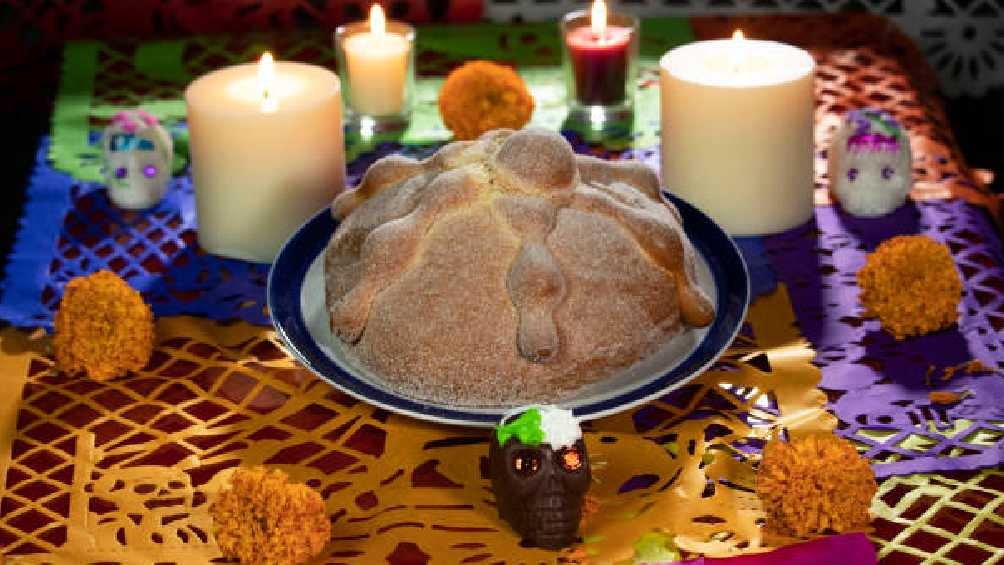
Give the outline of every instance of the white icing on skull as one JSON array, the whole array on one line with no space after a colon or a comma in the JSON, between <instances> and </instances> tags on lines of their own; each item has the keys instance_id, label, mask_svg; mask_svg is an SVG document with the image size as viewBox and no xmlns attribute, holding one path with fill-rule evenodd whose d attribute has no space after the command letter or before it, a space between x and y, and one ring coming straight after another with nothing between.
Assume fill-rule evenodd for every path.
<instances>
[{"instance_id":1,"label":"white icing on skull","mask_svg":"<svg viewBox=\"0 0 1004 565\"><path fill-rule=\"evenodd\" d=\"M828 171L831 189L844 209L852 215L864 217L876 217L890 213L904 203L912 185L912 161L908 136L897 121L888 113L874 109L857 109L847 114L830 147Z\"/></svg>"},{"instance_id":2,"label":"white icing on skull","mask_svg":"<svg viewBox=\"0 0 1004 565\"><path fill-rule=\"evenodd\" d=\"M102 140L102 147L105 160L104 168L109 197L117 206L128 209L144 209L156 205L164 195L170 178L173 158L173 141L170 135L159 123L155 117L141 109L118 112L105 129Z\"/></svg>"},{"instance_id":3,"label":"white icing on skull","mask_svg":"<svg viewBox=\"0 0 1004 565\"><path fill-rule=\"evenodd\" d=\"M563 409L553 405L545 405L539 407L541 418L541 428L544 434L545 441L557 449L574 445L582 436L580 425L571 410Z\"/></svg>"},{"instance_id":4,"label":"white icing on skull","mask_svg":"<svg viewBox=\"0 0 1004 565\"><path fill-rule=\"evenodd\" d=\"M501 419L501 426L511 422L518 414L526 417L528 412L533 412L529 419L537 423L534 426L535 434L540 436L542 442L549 444L556 449L565 448L575 444L578 440L582 439L582 433L579 421L572 411L553 405L535 405L517 407L503 415Z\"/></svg>"}]
</instances>

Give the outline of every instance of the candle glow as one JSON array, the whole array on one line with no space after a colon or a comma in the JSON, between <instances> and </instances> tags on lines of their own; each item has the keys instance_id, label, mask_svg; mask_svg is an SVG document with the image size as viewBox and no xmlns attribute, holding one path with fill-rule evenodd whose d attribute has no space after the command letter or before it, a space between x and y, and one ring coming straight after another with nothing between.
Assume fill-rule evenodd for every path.
<instances>
[{"instance_id":1,"label":"candle glow","mask_svg":"<svg viewBox=\"0 0 1004 565\"><path fill-rule=\"evenodd\" d=\"M738 74L746 62L746 50L744 42L745 38L741 29L736 29L732 36L732 40L734 48L730 51L730 57L733 74Z\"/></svg>"},{"instance_id":2,"label":"candle glow","mask_svg":"<svg viewBox=\"0 0 1004 565\"><path fill-rule=\"evenodd\" d=\"M407 97L412 49L414 35L406 25L392 21L388 22L383 7L375 2L370 9L368 21L341 27L336 32L336 49L349 84L349 105L356 114L374 117L390 117L400 115L407 107Z\"/></svg>"},{"instance_id":3,"label":"candle glow","mask_svg":"<svg viewBox=\"0 0 1004 565\"><path fill-rule=\"evenodd\" d=\"M601 40L605 37L607 25L607 9L604 0L594 0L592 5L590 21L592 33L596 39Z\"/></svg>"},{"instance_id":4,"label":"candle glow","mask_svg":"<svg viewBox=\"0 0 1004 565\"><path fill-rule=\"evenodd\" d=\"M261 110L265 113L274 113L278 108L278 100L274 93L275 77L275 66L274 59L271 53L267 51L262 54L259 62L257 72L258 85L261 93Z\"/></svg>"},{"instance_id":5,"label":"candle glow","mask_svg":"<svg viewBox=\"0 0 1004 565\"><path fill-rule=\"evenodd\" d=\"M595 125L597 116L606 115L604 111L587 108L593 106L613 107L630 105L631 84L633 80L633 60L637 53L637 19L627 15L610 12L604 0L593 0L590 9L572 12L563 17L561 28L569 82L574 87L569 89L569 99L576 108L572 112L577 114L584 109L585 113L580 116L583 123Z\"/></svg>"},{"instance_id":6,"label":"candle glow","mask_svg":"<svg viewBox=\"0 0 1004 565\"><path fill-rule=\"evenodd\" d=\"M371 7L369 17L369 22L370 32L375 35L381 36L386 33L386 16L380 4L373 4Z\"/></svg>"},{"instance_id":7,"label":"candle glow","mask_svg":"<svg viewBox=\"0 0 1004 565\"><path fill-rule=\"evenodd\" d=\"M266 53L260 60L217 70L195 79L185 90L186 113L200 246L210 253L257 262L271 262L286 239L308 218L331 201L344 186L344 147L341 90L338 76L323 67L274 59ZM164 171L158 163L158 175Z\"/></svg>"}]
</instances>

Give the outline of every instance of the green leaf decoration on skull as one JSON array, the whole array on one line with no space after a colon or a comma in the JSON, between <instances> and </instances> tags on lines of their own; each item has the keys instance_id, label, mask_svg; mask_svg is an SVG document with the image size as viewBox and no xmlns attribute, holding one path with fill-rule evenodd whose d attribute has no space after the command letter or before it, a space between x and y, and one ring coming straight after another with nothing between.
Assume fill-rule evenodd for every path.
<instances>
[{"instance_id":1,"label":"green leaf decoration on skull","mask_svg":"<svg viewBox=\"0 0 1004 565\"><path fill-rule=\"evenodd\" d=\"M541 415L539 409L535 408L531 408L515 419L507 424L500 425L496 429L496 437L499 445L504 445L510 437L516 437L521 443L532 446L540 445L544 440L544 432L541 426Z\"/></svg>"}]
</instances>

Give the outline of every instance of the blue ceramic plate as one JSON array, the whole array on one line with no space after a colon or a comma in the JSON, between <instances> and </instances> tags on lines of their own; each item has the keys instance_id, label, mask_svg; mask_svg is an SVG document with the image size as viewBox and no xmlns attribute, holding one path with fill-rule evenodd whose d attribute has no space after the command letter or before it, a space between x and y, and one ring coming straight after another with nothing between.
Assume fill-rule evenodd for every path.
<instances>
[{"instance_id":1,"label":"blue ceramic plate","mask_svg":"<svg viewBox=\"0 0 1004 565\"><path fill-rule=\"evenodd\" d=\"M303 225L281 249L271 270L268 283L268 302L274 326L293 356L323 379L352 396L389 410L426 420L458 425L493 426L510 407L469 407L433 403L410 397L395 390L349 356L345 347L330 331L325 303L323 269L324 251L338 223L325 208ZM731 343L741 326L748 306L750 293L747 269L736 245L713 221L689 204L665 192L665 197L677 206L684 220L685 230L699 253L698 282L717 304L717 315L710 327L686 330L653 355L622 372L582 389L561 401L561 405L572 409L579 418L587 420L619 412L665 394L692 380L717 359Z\"/></svg>"}]
</instances>

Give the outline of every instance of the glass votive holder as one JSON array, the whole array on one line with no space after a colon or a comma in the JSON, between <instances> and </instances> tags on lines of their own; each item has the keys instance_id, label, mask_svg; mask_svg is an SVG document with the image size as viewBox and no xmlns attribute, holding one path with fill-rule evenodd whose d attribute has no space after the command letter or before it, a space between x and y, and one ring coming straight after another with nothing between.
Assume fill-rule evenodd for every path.
<instances>
[{"instance_id":1,"label":"glass votive holder","mask_svg":"<svg viewBox=\"0 0 1004 565\"><path fill-rule=\"evenodd\" d=\"M633 116L633 105L637 79L637 66L639 38L639 23L637 18L627 14L616 13L604 14L605 21L594 27L594 15L586 11L576 11L566 15L559 23L562 39L563 65L570 122L584 122L590 129L601 130L609 123L630 121Z\"/></svg>"},{"instance_id":2,"label":"glass votive holder","mask_svg":"<svg viewBox=\"0 0 1004 565\"><path fill-rule=\"evenodd\" d=\"M346 120L348 124L362 130L363 135L372 134L374 130L390 129L407 124L411 114L414 86L414 53L415 31L410 24L394 21L385 21L376 3L369 20L339 26L333 34L338 68L343 81L342 95L346 110Z\"/></svg>"}]
</instances>

